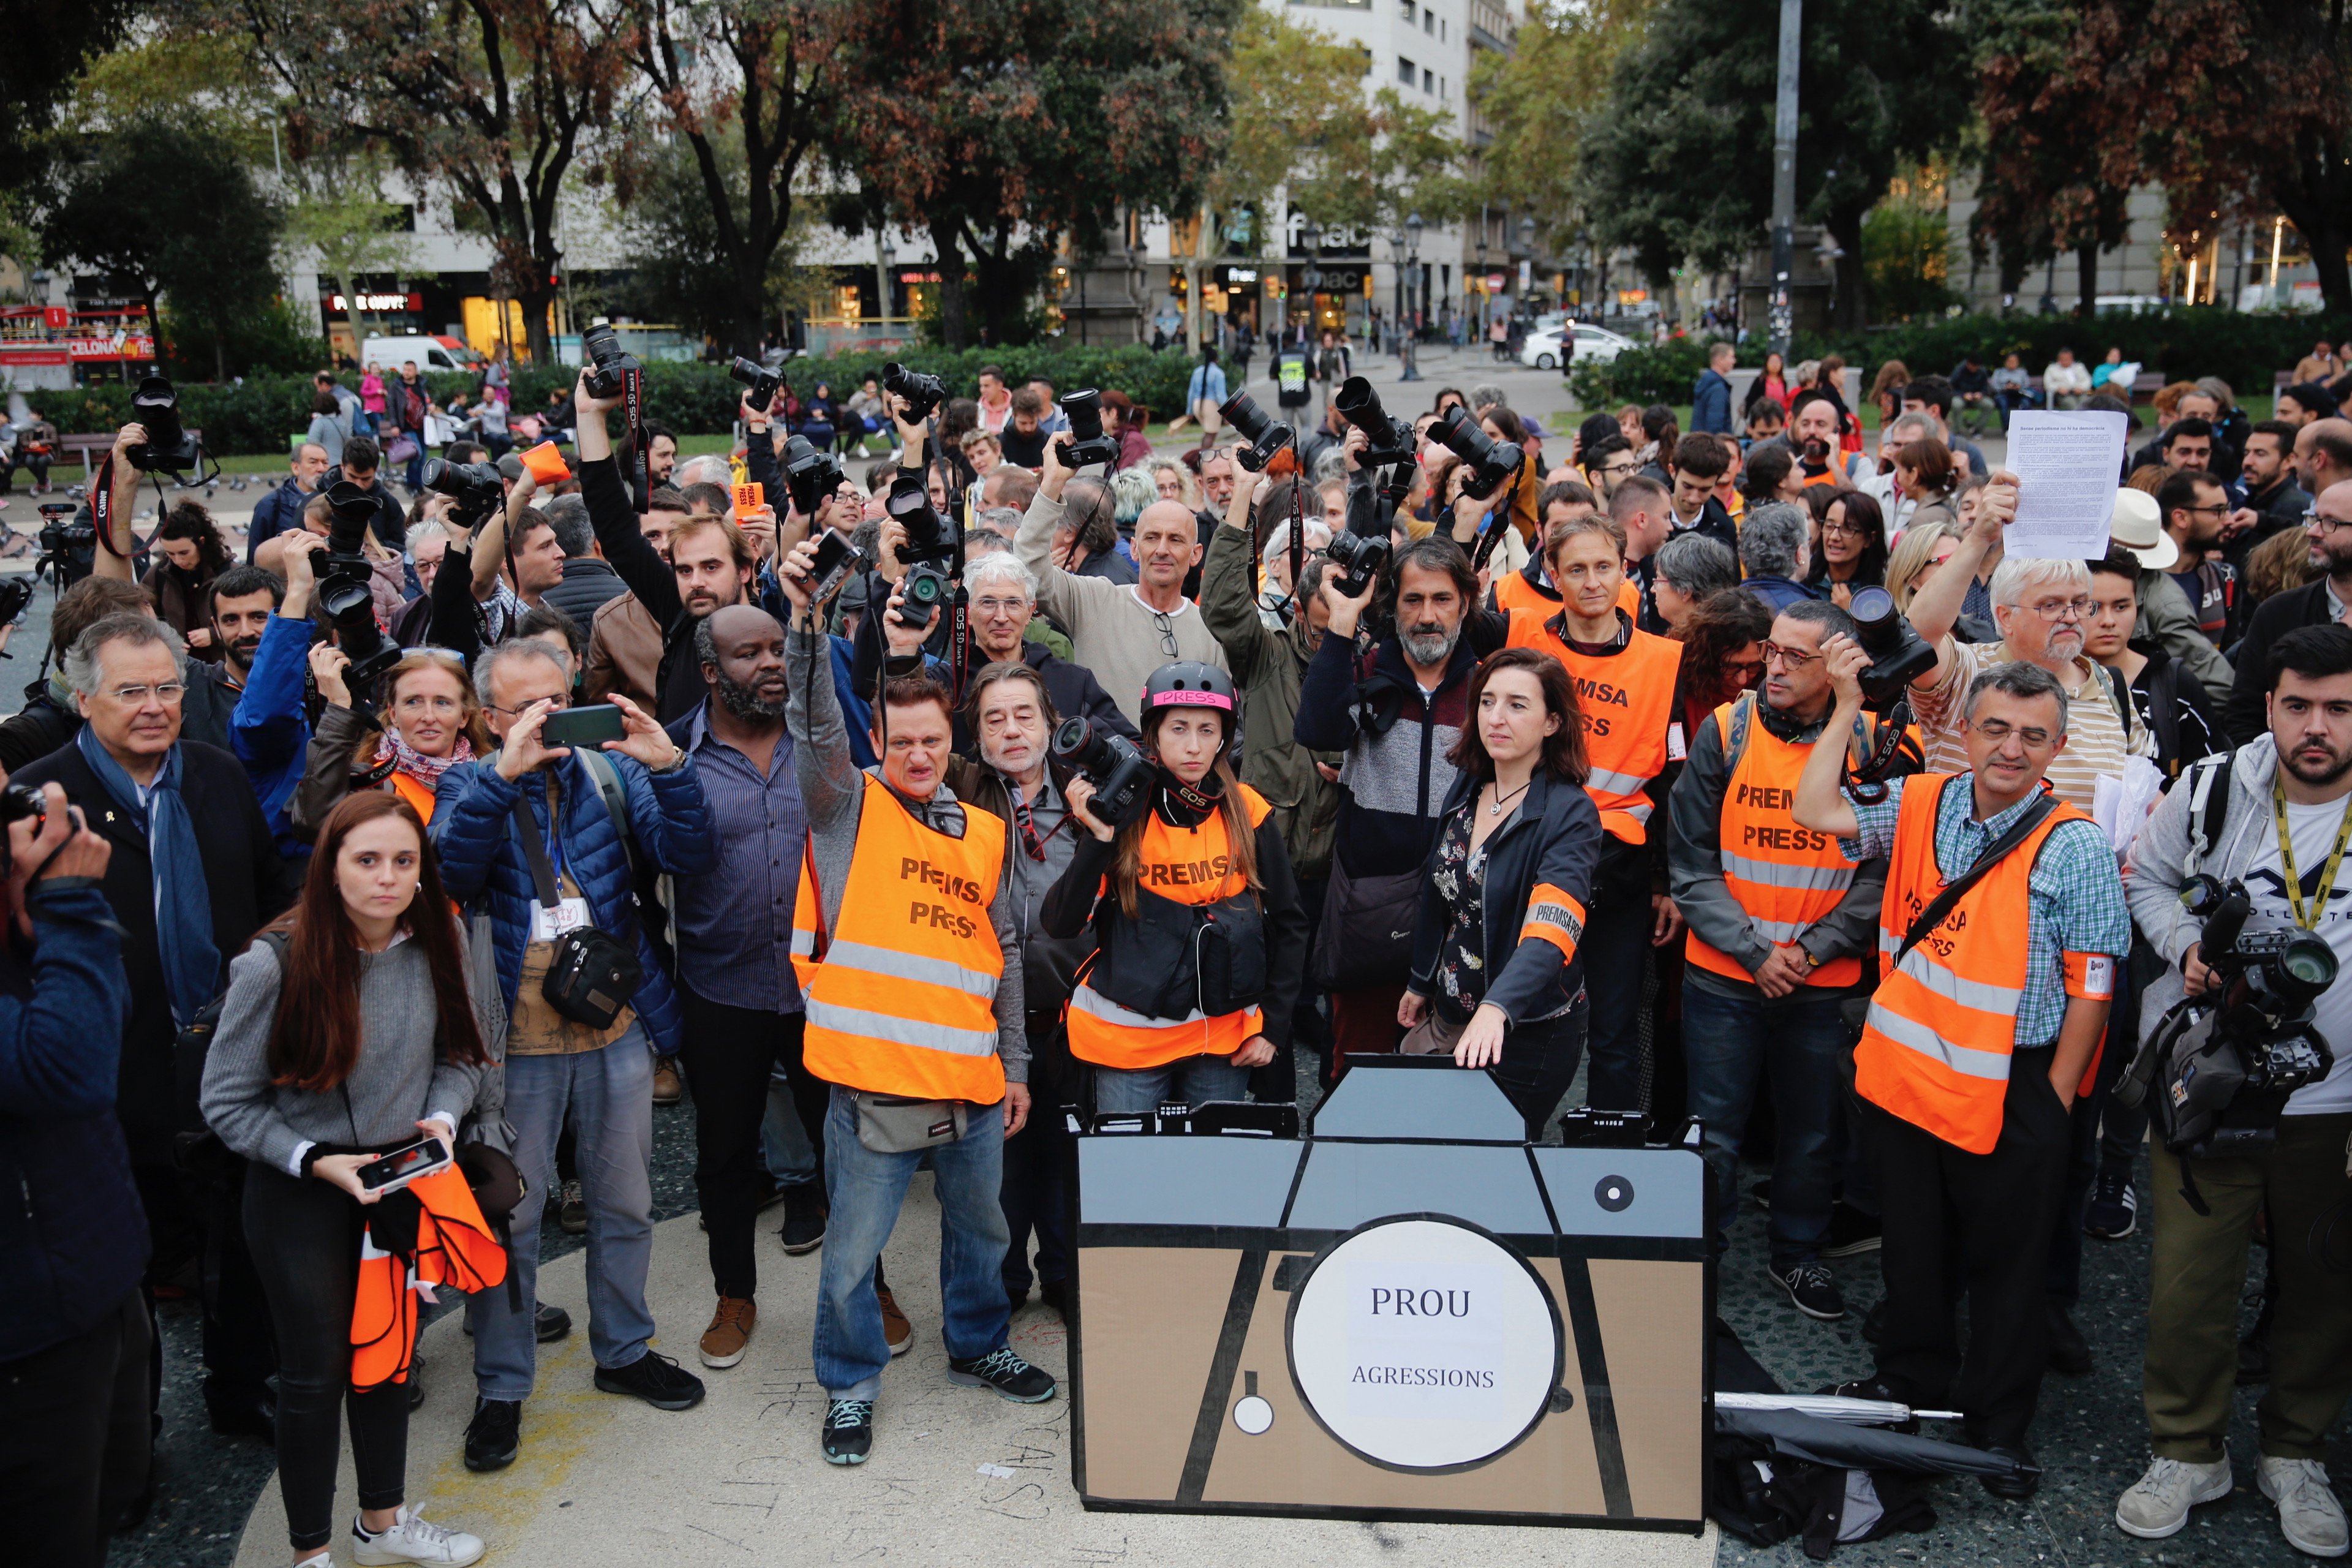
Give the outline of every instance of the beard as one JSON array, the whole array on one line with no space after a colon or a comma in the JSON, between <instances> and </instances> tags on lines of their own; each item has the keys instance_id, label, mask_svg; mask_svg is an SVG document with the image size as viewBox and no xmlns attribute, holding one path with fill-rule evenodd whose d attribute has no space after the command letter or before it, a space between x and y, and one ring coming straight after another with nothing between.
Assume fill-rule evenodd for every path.
<instances>
[{"instance_id":1,"label":"beard","mask_svg":"<svg viewBox=\"0 0 2352 1568\"><path fill-rule=\"evenodd\" d=\"M227 661L240 670L249 668L257 652L262 638L257 636L225 641L223 647Z\"/></svg>"},{"instance_id":2,"label":"beard","mask_svg":"<svg viewBox=\"0 0 2352 1568\"><path fill-rule=\"evenodd\" d=\"M2310 785L2323 787L2336 783L2352 770L2352 750L2327 752L2324 762L2314 763L2305 760L2302 746L2282 758L2288 771L2300 781Z\"/></svg>"},{"instance_id":3,"label":"beard","mask_svg":"<svg viewBox=\"0 0 2352 1568\"><path fill-rule=\"evenodd\" d=\"M721 706L736 720L747 721L772 721L783 716L787 698L781 692L772 700L762 696L757 685L735 681L721 672L718 677L716 694Z\"/></svg>"},{"instance_id":4,"label":"beard","mask_svg":"<svg viewBox=\"0 0 2352 1568\"><path fill-rule=\"evenodd\" d=\"M1459 638L1460 631L1458 627L1450 629L1418 629L1409 632L1400 629L1400 638L1410 658L1416 664L1426 667L1443 664L1448 660Z\"/></svg>"},{"instance_id":5,"label":"beard","mask_svg":"<svg viewBox=\"0 0 2352 1568\"><path fill-rule=\"evenodd\" d=\"M1802 443L1802 456L1807 463L1817 465L1826 462L1830 449L1828 441L1816 437L1808 439Z\"/></svg>"}]
</instances>

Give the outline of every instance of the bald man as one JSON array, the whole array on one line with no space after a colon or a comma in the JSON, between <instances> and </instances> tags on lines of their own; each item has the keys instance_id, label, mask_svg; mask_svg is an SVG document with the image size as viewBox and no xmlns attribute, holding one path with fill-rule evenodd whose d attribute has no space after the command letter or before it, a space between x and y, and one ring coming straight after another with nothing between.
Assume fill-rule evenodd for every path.
<instances>
[{"instance_id":1,"label":"bald man","mask_svg":"<svg viewBox=\"0 0 2352 1568\"><path fill-rule=\"evenodd\" d=\"M2332 486L2352 479L2352 420L2328 416L2306 424L2297 431L2294 448L2296 471L2304 489L2317 498Z\"/></svg>"},{"instance_id":2,"label":"bald man","mask_svg":"<svg viewBox=\"0 0 2352 1568\"><path fill-rule=\"evenodd\" d=\"M2267 731L2266 699L2270 677L2270 650L2279 637L2298 627L2352 621L2352 477L2341 477L2320 490L2305 529L2311 564L2324 574L2307 584L2273 595L2257 607L2232 660L2236 676L2225 714L2232 744L2242 745ZM2328 455L2335 473L2352 474L2352 449ZM2341 433L2328 439L2352 446L2352 422L2327 419L2319 425L2337 426ZM2316 426L2305 428L2301 436L2309 437Z\"/></svg>"}]
</instances>

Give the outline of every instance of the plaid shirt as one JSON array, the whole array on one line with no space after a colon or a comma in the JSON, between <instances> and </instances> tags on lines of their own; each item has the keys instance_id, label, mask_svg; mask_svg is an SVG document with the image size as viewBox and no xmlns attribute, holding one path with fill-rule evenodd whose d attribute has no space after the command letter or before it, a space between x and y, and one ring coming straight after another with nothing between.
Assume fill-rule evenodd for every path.
<instances>
[{"instance_id":1,"label":"plaid shirt","mask_svg":"<svg viewBox=\"0 0 2352 1568\"><path fill-rule=\"evenodd\" d=\"M2023 995L2013 1038L2020 1048L2047 1046L2056 1039L2067 1004L2062 957L2067 952L2123 957L2129 952L2130 922L2115 855L2095 824L2063 823L2045 838L2029 879L2028 954ZM1964 872L1981 852L2008 831L2031 804L2031 796L1980 824L1974 819L1972 783L1966 773L1952 777L1939 799L1933 843L1939 870L1947 883ZM1892 780L1885 799L1872 805L1848 799L1860 826L1860 837L1838 841L1846 858L1858 862L1892 854L1903 794L1913 777Z\"/></svg>"}]
</instances>

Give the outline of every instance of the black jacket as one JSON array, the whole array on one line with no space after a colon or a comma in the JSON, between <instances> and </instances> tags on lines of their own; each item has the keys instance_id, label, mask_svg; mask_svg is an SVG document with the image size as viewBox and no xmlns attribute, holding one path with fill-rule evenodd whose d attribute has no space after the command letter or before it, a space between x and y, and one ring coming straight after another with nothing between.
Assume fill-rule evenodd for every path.
<instances>
[{"instance_id":1,"label":"black jacket","mask_svg":"<svg viewBox=\"0 0 2352 1568\"><path fill-rule=\"evenodd\" d=\"M2234 680L2223 717L2231 745L2244 745L2266 731L2266 698L2270 686L2270 648L2284 633L2300 627L2329 624L2328 581L2325 577L2274 595L2256 607L2244 637L2232 652Z\"/></svg>"},{"instance_id":2,"label":"black jacket","mask_svg":"<svg viewBox=\"0 0 2352 1568\"><path fill-rule=\"evenodd\" d=\"M593 555L566 559L562 580L541 596L545 605L559 609L572 619L585 637L597 610L604 604L630 591L606 560Z\"/></svg>"},{"instance_id":3,"label":"black jacket","mask_svg":"<svg viewBox=\"0 0 2352 1568\"><path fill-rule=\"evenodd\" d=\"M1482 1000L1498 1006L1514 1024L1549 1017L1565 1009L1584 988L1582 957L1569 958L1549 940L1522 933L1534 904L1558 907L1556 898L1535 899L1538 887L1552 889L1575 903L1568 912L1576 923L1580 950L1584 910L1591 906L1604 830L1588 790L1540 773L1531 781L1517 812L1486 840L1482 902L1486 986ZM1452 913L1433 875L1443 828L1431 844L1415 929L1409 988L1418 995L1436 996L1435 974ZM1465 771L1447 796L1440 823L1473 804L1485 781Z\"/></svg>"},{"instance_id":4,"label":"black jacket","mask_svg":"<svg viewBox=\"0 0 2352 1568\"><path fill-rule=\"evenodd\" d=\"M11 774L61 748L73 739L84 722L77 710L58 703L46 678L26 687L26 705L18 713L0 721L0 767ZM182 737L230 751L230 720L241 693L228 685L220 667L191 659L186 668L187 690L183 700Z\"/></svg>"},{"instance_id":5,"label":"black jacket","mask_svg":"<svg viewBox=\"0 0 2352 1568\"><path fill-rule=\"evenodd\" d=\"M664 631L663 649L656 678L656 719L666 724L690 713L708 693L693 653L694 618L686 612L670 564L643 535L628 487L612 458L578 462L576 469L595 537L611 569Z\"/></svg>"},{"instance_id":6,"label":"black jacket","mask_svg":"<svg viewBox=\"0 0 2352 1568\"><path fill-rule=\"evenodd\" d=\"M121 955L131 1000L117 1089L117 1106L134 1164L168 1164L178 1126L173 1053L176 1035L159 954L152 866L143 827L116 805L77 747L66 747L15 774L10 782L37 786L54 781L114 849L101 888L121 930ZM225 984L226 965L260 927L291 904L299 889L297 877L280 858L246 773L232 754L215 746L183 740L182 793L197 834Z\"/></svg>"}]
</instances>

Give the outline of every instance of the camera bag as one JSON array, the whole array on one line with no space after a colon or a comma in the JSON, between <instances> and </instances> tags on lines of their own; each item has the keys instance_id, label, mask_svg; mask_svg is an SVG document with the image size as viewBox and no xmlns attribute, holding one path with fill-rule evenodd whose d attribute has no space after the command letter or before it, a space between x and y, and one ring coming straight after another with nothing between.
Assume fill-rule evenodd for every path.
<instances>
[{"instance_id":1,"label":"camera bag","mask_svg":"<svg viewBox=\"0 0 2352 1568\"><path fill-rule=\"evenodd\" d=\"M597 1030L609 1028L644 982L644 969L632 945L592 925L564 932L552 942L553 952L541 987L542 995L562 1016ZM514 808L515 827L522 844L540 906L552 910L562 900L553 868L526 801L518 797ZM625 833L625 823L615 826Z\"/></svg>"},{"instance_id":2,"label":"camera bag","mask_svg":"<svg viewBox=\"0 0 2352 1568\"><path fill-rule=\"evenodd\" d=\"M1097 923L1097 950L1087 982L1093 990L1123 1008L1155 1018L1182 1019L1197 1009L1203 1017L1223 1016L1259 1004L1266 987L1265 922L1255 893L1245 891L1204 906L1185 905L1139 887L1135 918L1119 915L1114 901L1105 899Z\"/></svg>"}]
</instances>

